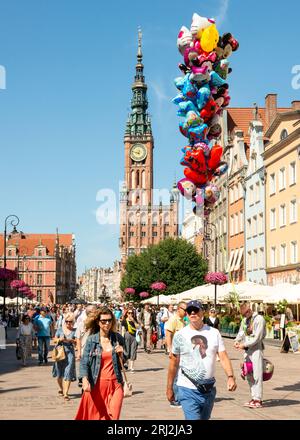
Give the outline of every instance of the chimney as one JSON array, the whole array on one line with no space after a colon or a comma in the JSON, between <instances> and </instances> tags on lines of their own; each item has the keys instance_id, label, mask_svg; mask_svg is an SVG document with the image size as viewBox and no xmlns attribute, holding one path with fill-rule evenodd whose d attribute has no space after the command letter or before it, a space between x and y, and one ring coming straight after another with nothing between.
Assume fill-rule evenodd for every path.
<instances>
[{"instance_id":1,"label":"chimney","mask_svg":"<svg viewBox=\"0 0 300 440\"><path fill-rule=\"evenodd\" d=\"M277 113L277 94L268 94L265 98L265 118L266 124L265 131L269 128L275 117Z\"/></svg>"},{"instance_id":2,"label":"chimney","mask_svg":"<svg viewBox=\"0 0 300 440\"><path fill-rule=\"evenodd\" d=\"M292 109L293 111L300 110L300 101L295 100L291 102L292 106Z\"/></svg>"}]
</instances>

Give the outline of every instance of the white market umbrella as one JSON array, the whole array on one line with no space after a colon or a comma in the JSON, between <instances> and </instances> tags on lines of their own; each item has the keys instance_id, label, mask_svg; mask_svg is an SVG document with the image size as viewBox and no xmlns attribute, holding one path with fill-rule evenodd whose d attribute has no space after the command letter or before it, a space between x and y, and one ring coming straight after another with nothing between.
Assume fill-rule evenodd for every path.
<instances>
[{"instance_id":1,"label":"white market umbrella","mask_svg":"<svg viewBox=\"0 0 300 440\"><path fill-rule=\"evenodd\" d=\"M273 286L273 290L269 295L264 298L264 303L274 304L285 299L290 304L299 304L300 302L300 284L294 285L295 284L286 283L282 283L284 284L280 284Z\"/></svg>"}]
</instances>

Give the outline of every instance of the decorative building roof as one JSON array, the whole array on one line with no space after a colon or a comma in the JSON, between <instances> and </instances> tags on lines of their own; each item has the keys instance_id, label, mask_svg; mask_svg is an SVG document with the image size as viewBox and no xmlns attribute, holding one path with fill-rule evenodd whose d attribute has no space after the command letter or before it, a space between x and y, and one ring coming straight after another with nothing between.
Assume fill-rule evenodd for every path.
<instances>
[{"instance_id":1,"label":"decorative building roof","mask_svg":"<svg viewBox=\"0 0 300 440\"><path fill-rule=\"evenodd\" d=\"M132 86L131 112L128 118L126 126L125 134L133 137L137 136L137 137L146 135L147 134L151 135L152 133L150 116L147 112L148 105L147 92L147 85L145 82L144 71L144 66L142 62L143 55L142 54L142 33L140 28L138 34L138 48L137 57L136 72L133 85Z\"/></svg>"},{"instance_id":2,"label":"decorative building roof","mask_svg":"<svg viewBox=\"0 0 300 440\"><path fill-rule=\"evenodd\" d=\"M227 118L228 130L229 134L233 134L235 130L242 130L244 135L244 140L246 144L249 144L250 140L248 131L250 122L255 119L261 121L263 124L265 132L268 128L267 126L266 115L266 109L264 108L251 107L247 108L237 108L229 107L227 110ZM277 108L277 113L282 113L292 110L289 108Z\"/></svg>"},{"instance_id":3,"label":"decorative building roof","mask_svg":"<svg viewBox=\"0 0 300 440\"><path fill-rule=\"evenodd\" d=\"M58 237L59 241L59 245L69 249L74 245L72 234L24 234L21 238L19 233L14 235L7 239L7 247L11 245L16 246L20 251L20 256L25 255L33 255L36 247L42 246L46 247L48 256L55 256L56 242ZM3 234L0 234L0 257L4 256L4 239Z\"/></svg>"}]
</instances>

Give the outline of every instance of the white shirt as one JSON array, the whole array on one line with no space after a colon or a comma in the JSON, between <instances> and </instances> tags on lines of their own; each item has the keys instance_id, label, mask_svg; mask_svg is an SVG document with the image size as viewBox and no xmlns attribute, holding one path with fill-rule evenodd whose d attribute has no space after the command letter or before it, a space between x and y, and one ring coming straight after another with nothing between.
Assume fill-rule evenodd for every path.
<instances>
[{"instance_id":1,"label":"white shirt","mask_svg":"<svg viewBox=\"0 0 300 440\"><path fill-rule=\"evenodd\" d=\"M196 389L196 386L186 377L182 374L182 369L199 384L206 380L215 377L216 354L225 350L224 342L218 330L205 324L200 330L192 329L190 325L188 325L181 330L175 333L172 346L172 353L176 355L180 355L179 371L178 374L177 385L192 389Z\"/></svg>"}]
</instances>

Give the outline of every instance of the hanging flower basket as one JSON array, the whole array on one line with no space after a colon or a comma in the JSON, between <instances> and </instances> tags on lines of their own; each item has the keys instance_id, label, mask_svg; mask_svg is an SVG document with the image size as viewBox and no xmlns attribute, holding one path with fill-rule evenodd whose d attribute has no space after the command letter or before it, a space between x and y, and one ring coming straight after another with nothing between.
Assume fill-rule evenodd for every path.
<instances>
[{"instance_id":1,"label":"hanging flower basket","mask_svg":"<svg viewBox=\"0 0 300 440\"><path fill-rule=\"evenodd\" d=\"M216 285L222 285L226 283L227 283L228 279L226 274L222 272L209 272L205 277L205 282L208 283Z\"/></svg>"},{"instance_id":2,"label":"hanging flower basket","mask_svg":"<svg viewBox=\"0 0 300 440\"><path fill-rule=\"evenodd\" d=\"M161 291L165 291L167 289L167 285L163 282L157 281L153 283L152 283L150 287L151 287L152 290Z\"/></svg>"},{"instance_id":3,"label":"hanging flower basket","mask_svg":"<svg viewBox=\"0 0 300 440\"><path fill-rule=\"evenodd\" d=\"M132 295L135 294L135 289L130 287L126 288L125 287L124 293L128 295Z\"/></svg>"},{"instance_id":4,"label":"hanging flower basket","mask_svg":"<svg viewBox=\"0 0 300 440\"><path fill-rule=\"evenodd\" d=\"M17 278L17 274L15 270L5 269L4 268L0 268L0 280L4 281L5 280L15 280Z\"/></svg>"},{"instance_id":5,"label":"hanging flower basket","mask_svg":"<svg viewBox=\"0 0 300 440\"><path fill-rule=\"evenodd\" d=\"M22 288L26 286L26 283L22 280L14 280L10 283L10 287L13 289L18 289Z\"/></svg>"},{"instance_id":6,"label":"hanging flower basket","mask_svg":"<svg viewBox=\"0 0 300 440\"><path fill-rule=\"evenodd\" d=\"M147 292L142 292L139 294L140 298L148 298L149 297L149 293Z\"/></svg>"}]
</instances>

